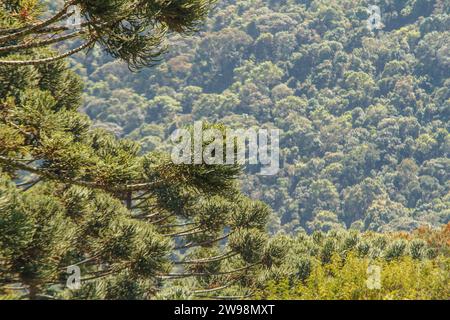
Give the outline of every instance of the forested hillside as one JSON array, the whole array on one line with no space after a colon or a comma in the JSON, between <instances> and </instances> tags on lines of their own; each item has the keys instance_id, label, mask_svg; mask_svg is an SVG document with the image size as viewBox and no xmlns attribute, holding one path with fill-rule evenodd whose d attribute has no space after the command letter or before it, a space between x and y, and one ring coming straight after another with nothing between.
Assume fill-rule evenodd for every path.
<instances>
[{"instance_id":1,"label":"forested hillside","mask_svg":"<svg viewBox=\"0 0 450 320\"><path fill-rule=\"evenodd\" d=\"M186 39L175 35L170 38L170 50L156 67L131 74L126 65L95 50L88 56L80 55L75 62L77 71L85 78L86 86L83 110L100 127L106 128L121 137L126 137L140 142L146 152L163 147L173 129L200 119L221 123L233 128L263 127L267 126L281 129L282 169L277 176L259 177L251 167L242 181L242 188L249 195L270 204L274 212L269 227L272 232L282 229L291 232L300 229L307 231L347 228L378 231L411 230L423 225L439 226L449 221L450 211L449 177L450 55L450 0L390 0L372 1L350 0L285 0L279 1L247 0L218 2L201 33ZM367 26L369 15L367 8L373 4L380 6L384 26L382 30L370 31Z\"/></svg>"}]
</instances>

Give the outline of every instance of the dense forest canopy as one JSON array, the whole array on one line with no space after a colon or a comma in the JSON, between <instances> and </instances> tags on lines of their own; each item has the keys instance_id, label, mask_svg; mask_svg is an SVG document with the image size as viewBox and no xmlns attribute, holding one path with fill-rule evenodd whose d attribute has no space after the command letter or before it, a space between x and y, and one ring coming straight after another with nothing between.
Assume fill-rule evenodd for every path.
<instances>
[{"instance_id":1,"label":"dense forest canopy","mask_svg":"<svg viewBox=\"0 0 450 320\"><path fill-rule=\"evenodd\" d=\"M449 123L450 107L450 4L449 0L315 1L290 0L280 1L229 1L218 2L201 33L191 38L171 37L171 49L157 68L134 74L128 72L126 66L96 51L94 55L77 59L76 69L86 78L87 85L83 110L99 125L117 134L140 142L145 150L156 150L167 145L167 138L173 129L200 119L219 122L233 128L248 127L275 127L281 129L282 170L277 176L256 177L257 168L249 168L242 186L246 193L269 204L275 212L270 225L272 231L283 229L288 232L303 229L308 232L338 228L381 231L411 230L423 225L437 226L450 220L449 184L450 161L448 157L450 149ZM369 30L367 23L370 12L366 9L373 4L380 6L383 25L382 30Z\"/></svg>"}]
</instances>

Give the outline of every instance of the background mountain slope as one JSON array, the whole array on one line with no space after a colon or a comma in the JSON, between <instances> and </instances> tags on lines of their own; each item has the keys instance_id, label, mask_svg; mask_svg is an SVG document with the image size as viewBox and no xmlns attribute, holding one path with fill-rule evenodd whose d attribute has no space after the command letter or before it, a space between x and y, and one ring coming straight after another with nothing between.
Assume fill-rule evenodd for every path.
<instances>
[{"instance_id":1,"label":"background mountain slope","mask_svg":"<svg viewBox=\"0 0 450 320\"><path fill-rule=\"evenodd\" d=\"M244 0L240 1L220 1L201 34L187 39L173 37L170 51L156 68L130 73L126 66L97 51L77 58L76 67L87 83L83 110L100 126L109 128L118 135L140 141L145 152L166 146L165 141L174 129L200 119L223 123L233 128L274 127L281 129L282 169L276 177L256 177L257 168L249 168L243 183L243 191L269 204L275 211L270 227L272 231L283 229L289 232L302 228L307 231L346 228L377 231L412 230L423 224L436 226L448 222L450 215L449 173L450 57L450 0L383 0L376 3L381 7L384 26L382 31L371 32L367 27L369 1L342 0L328 1L289 0L281 1Z\"/></svg>"}]
</instances>

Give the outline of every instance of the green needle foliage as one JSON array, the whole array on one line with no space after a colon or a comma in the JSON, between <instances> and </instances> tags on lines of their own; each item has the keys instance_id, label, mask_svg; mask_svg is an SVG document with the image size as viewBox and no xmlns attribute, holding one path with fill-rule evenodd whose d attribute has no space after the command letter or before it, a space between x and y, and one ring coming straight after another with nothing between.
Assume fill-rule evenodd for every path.
<instances>
[{"instance_id":1,"label":"green needle foliage","mask_svg":"<svg viewBox=\"0 0 450 320\"><path fill-rule=\"evenodd\" d=\"M131 70L155 64L166 49L165 41L167 36L173 33L188 34L196 31L207 14L213 1L209 0L103 0L78 0L56 1L63 4L58 8L53 8L53 14L42 19L43 13L43 2L38 0L5 0L0 5L0 16L3 20L0 24L0 53L9 53L28 50L32 48L45 48L53 44L64 44L75 39L80 39L83 43L73 51L77 52L98 44L110 55L126 62ZM51 56L40 56L35 59L23 59L19 57L10 57L4 60L0 60L0 64L18 65L43 64L69 56L74 52L70 50L60 55Z\"/></svg>"},{"instance_id":2,"label":"green needle foliage","mask_svg":"<svg viewBox=\"0 0 450 320\"><path fill-rule=\"evenodd\" d=\"M270 270L284 250L268 239L264 229L270 212L264 204L252 201L241 194L236 180L241 172L240 166L174 165L167 154L159 153L142 154L136 142L118 139L107 131L93 127L88 117L79 113L82 83L62 59L45 63L13 65L0 63L0 295L29 298L130 299L146 299L220 294L220 290L228 289L228 294L251 296L261 284L257 279L259 272ZM89 33L113 55L127 61L131 68L148 64L153 58L148 52L158 46L166 31L185 32L193 30L199 20L208 10L204 1L74 1L82 8L83 16L94 24L88 27ZM31 1L6 1L1 6L2 27L33 29L16 21L16 12L37 8L38 3ZM80 290L69 290L66 286L68 266L77 266L81 269L82 285ZM38 48L6 55L5 60L31 61L47 49ZM14 36L1 46L26 43L33 32L24 36ZM5 31L7 37L12 31Z\"/></svg>"}]
</instances>

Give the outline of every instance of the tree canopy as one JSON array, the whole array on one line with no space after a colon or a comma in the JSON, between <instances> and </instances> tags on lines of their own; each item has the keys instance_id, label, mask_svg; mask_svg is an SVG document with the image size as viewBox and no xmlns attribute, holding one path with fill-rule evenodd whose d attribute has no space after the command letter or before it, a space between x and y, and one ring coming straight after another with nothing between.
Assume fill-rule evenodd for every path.
<instances>
[{"instance_id":1,"label":"tree canopy","mask_svg":"<svg viewBox=\"0 0 450 320\"><path fill-rule=\"evenodd\" d=\"M168 135L167 126L180 126L201 119L219 122L233 128L276 127L280 129L281 171L276 177L258 177L250 167L242 184L246 194L270 204L277 216L272 219L271 230L283 230L289 233L305 230L310 233L322 229L324 219L344 228L380 231L412 230L424 224L439 226L449 221L448 155L449 151L449 32L449 1L378 1L384 26L381 30L369 30L367 25L369 1L259 1L223 1L217 4L198 37L181 39L175 36L173 48L156 70L132 74L123 73L125 66L99 55L89 63L77 66L87 81L84 110L96 123L110 128L120 135L141 142L150 150L163 148ZM165 112L151 113L164 100ZM390 208L388 213L383 212L384 205ZM123 98L125 89L129 99Z\"/></svg>"}]
</instances>

